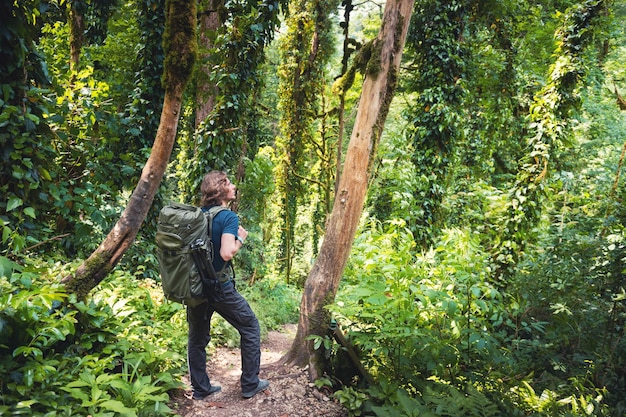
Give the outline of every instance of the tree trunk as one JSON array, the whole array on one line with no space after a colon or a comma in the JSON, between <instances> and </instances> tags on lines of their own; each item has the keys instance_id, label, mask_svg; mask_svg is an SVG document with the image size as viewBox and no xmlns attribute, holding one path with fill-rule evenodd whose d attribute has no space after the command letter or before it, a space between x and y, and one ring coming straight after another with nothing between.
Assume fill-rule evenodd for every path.
<instances>
[{"instance_id":1,"label":"tree trunk","mask_svg":"<svg viewBox=\"0 0 626 417\"><path fill-rule=\"evenodd\" d=\"M83 14L79 9L84 9L85 7L84 2L76 2L72 1L69 5L70 49L70 71L79 71L80 54L83 43L84 37L85 26Z\"/></svg>"},{"instance_id":2,"label":"tree trunk","mask_svg":"<svg viewBox=\"0 0 626 417\"><path fill-rule=\"evenodd\" d=\"M197 78L195 128L197 129L213 110L217 93L217 87L210 80L211 64L202 64L200 73ZM208 51L213 46L209 36L210 32L215 32L222 24L220 17L220 9L224 7L224 0L209 0L206 6L206 10L202 10L200 16L200 30L199 37L201 50ZM208 52L201 53L200 59L204 60L207 56Z\"/></svg>"},{"instance_id":3,"label":"tree trunk","mask_svg":"<svg viewBox=\"0 0 626 417\"><path fill-rule=\"evenodd\" d=\"M68 291L76 294L79 298L83 298L104 279L107 274L115 267L134 240L138 231L148 212L167 166L175 140L184 89L192 72L197 48L196 33L196 6L194 1L178 0L167 0L166 5L166 19L164 37L164 48L165 56L164 69L165 97L159 126L150 156L142 172L139 182L119 220L99 247L78 268L75 273L62 279Z\"/></svg>"},{"instance_id":4,"label":"tree trunk","mask_svg":"<svg viewBox=\"0 0 626 417\"><path fill-rule=\"evenodd\" d=\"M289 352L283 357L282 362L302 366L309 365L309 378L314 381L323 375L326 364L323 352L315 351L313 341L306 340L309 335L324 336L328 334L330 318L324 307L333 302L356 232L362 211L373 161L391 101L394 95L403 48L405 41L414 0L397 0L386 3L381 29L373 45L355 123L348 148L343 171L319 255L306 281L300 307L300 315L297 333Z\"/></svg>"}]
</instances>

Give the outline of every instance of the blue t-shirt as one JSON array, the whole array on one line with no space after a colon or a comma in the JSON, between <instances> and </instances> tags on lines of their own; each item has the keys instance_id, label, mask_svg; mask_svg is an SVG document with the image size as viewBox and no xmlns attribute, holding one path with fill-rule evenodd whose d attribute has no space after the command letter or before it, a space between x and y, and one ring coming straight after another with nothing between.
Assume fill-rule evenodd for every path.
<instances>
[{"instance_id":1,"label":"blue t-shirt","mask_svg":"<svg viewBox=\"0 0 626 417\"><path fill-rule=\"evenodd\" d=\"M228 210L223 210L216 214L213 220L211 241L213 242L213 247L214 253L213 260L213 264L215 271L221 271L224 267L226 262L224 260L220 255L221 241L222 234L227 233L237 237L238 233L239 223L238 217L235 213L227 209ZM203 210L207 211L212 207L203 207Z\"/></svg>"}]
</instances>

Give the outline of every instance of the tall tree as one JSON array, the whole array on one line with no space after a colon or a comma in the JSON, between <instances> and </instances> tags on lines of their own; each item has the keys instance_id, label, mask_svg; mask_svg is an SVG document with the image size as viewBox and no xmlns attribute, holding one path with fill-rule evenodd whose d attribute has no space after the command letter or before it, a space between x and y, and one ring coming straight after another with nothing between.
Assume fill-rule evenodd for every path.
<instances>
[{"instance_id":1,"label":"tall tree","mask_svg":"<svg viewBox=\"0 0 626 417\"><path fill-rule=\"evenodd\" d=\"M538 222L543 209L542 204L545 192L545 180L550 172L550 161L555 160L559 149L567 142L571 132L574 114L581 104L581 97L578 90L587 73L584 51L593 40L606 9L605 0L587 0L568 9L563 16L563 23L555 35L559 41L554 53L555 61L550 68L548 82L536 95L529 111L530 124L528 129L531 136L527 138L528 153L522 161L514 186L509 193L509 215L501 227L501 241L497 243L492 256L496 267L495 277L503 286L514 271L515 266L528 243L535 241L532 230Z\"/></svg>"},{"instance_id":2,"label":"tall tree","mask_svg":"<svg viewBox=\"0 0 626 417\"><path fill-rule=\"evenodd\" d=\"M139 182L131 196L128 204L117 223L97 249L75 272L62 280L68 290L83 298L104 279L120 260L133 241L150 208L168 163L175 140L184 90L193 70L197 49L196 28L197 22L195 1L175 0L167 0L166 5L166 17L164 37L164 49L165 55L163 81L165 88L165 96L159 126L151 153L142 172Z\"/></svg>"},{"instance_id":3,"label":"tall tree","mask_svg":"<svg viewBox=\"0 0 626 417\"><path fill-rule=\"evenodd\" d=\"M310 366L309 377L313 380L321 376L326 365L323 353L314 349L314 342L307 338L311 335L325 335L329 325L329 316L324 307L333 301L347 261L362 211L374 159L382 131L396 87L399 69L414 0L400 0L386 2L381 28L377 37L370 46L371 55L366 67L361 99L347 152L343 172L318 258L306 280L300 307L300 314L297 332L293 343L282 362Z\"/></svg>"},{"instance_id":4,"label":"tall tree","mask_svg":"<svg viewBox=\"0 0 626 417\"><path fill-rule=\"evenodd\" d=\"M69 2L69 8L68 12L69 16L70 38L70 71L77 71L79 68L80 58L80 54L84 40L85 24L84 15L87 4L85 1L79 0L74 0Z\"/></svg>"},{"instance_id":5,"label":"tall tree","mask_svg":"<svg viewBox=\"0 0 626 417\"><path fill-rule=\"evenodd\" d=\"M331 14L338 6L338 0L319 0L313 1L301 0L292 3L287 21L288 30L281 47L282 63L279 69L280 83L280 100L279 105L283 113L281 124L281 135L276 142L282 156L277 175L277 188L280 192L282 219L281 249L283 262L282 267L288 283L290 281L292 260L296 253L295 232L298 205L304 197L307 172L305 161L305 153L313 146L314 126L319 111L320 101L324 88L324 69L332 54L332 25L330 19Z\"/></svg>"},{"instance_id":6,"label":"tall tree","mask_svg":"<svg viewBox=\"0 0 626 417\"><path fill-rule=\"evenodd\" d=\"M243 157L254 155L258 146L255 134L256 115L254 111L255 91L261 83L259 67L265 59L264 48L271 41L280 22L279 18L281 9L286 6L287 0L244 1L226 2L221 9L217 3L221 24L214 33L210 33L213 43L202 63L211 66L211 71L205 81L210 94L215 94L211 112L204 118L191 137L192 143L181 143L181 152L177 155L185 173L179 182L179 190L188 197L198 196L199 182L208 169L228 169Z\"/></svg>"},{"instance_id":7,"label":"tall tree","mask_svg":"<svg viewBox=\"0 0 626 417\"><path fill-rule=\"evenodd\" d=\"M419 93L407 113L409 124L407 134L414 146L411 161L415 169L415 178L422 178L424 183L414 189L413 194L418 207L422 207L410 222L410 227L416 237L416 241L423 249L432 244L434 232L442 222L440 212L445 188L453 158L454 147L462 135L462 115L459 108L465 93L462 82L465 75L465 62L467 53L462 38L466 23L470 16L468 12L471 1L459 0L443 2L436 0L425 0L419 2L407 39L407 49L414 55L410 73L409 88Z\"/></svg>"},{"instance_id":8,"label":"tall tree","mask_svg":"<svg viewBox=\"0 0 626 417\"><path fill-rule=\"evenodd\" d=\"M69 45L70 43L70 61L69 65L71 71L78 71L80 68L80 59L81 51L84 45L92 42L99 43L103 42L106 37L108 20L117 4L117 0L70 0L68 3L68 15L70 34Z\"/></svg>"}]
</instances>

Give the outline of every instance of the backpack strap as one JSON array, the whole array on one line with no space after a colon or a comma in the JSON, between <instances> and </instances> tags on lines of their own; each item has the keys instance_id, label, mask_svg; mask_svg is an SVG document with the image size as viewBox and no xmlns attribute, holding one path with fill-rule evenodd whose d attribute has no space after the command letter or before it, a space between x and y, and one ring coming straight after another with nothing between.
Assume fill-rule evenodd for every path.
<instances>
[{"instance_id":1,"label":"backpack strap","mask_svg":"<svg viewBox=\"0 0 626 417\"><path fill-rule=\"evenodd\" d=\"M208 222L208 238L211 239L212 235L212 229L214 217L220 212L226 210L227 210L227 208L223 206L213 206L206 212L205 212Z\"/></svg>"},{"instance_id":2,"label":"backpack strap","mask_svg":"<svg viewBox=\"0 0 626 417\"><path fill-rule=\"evenodd\" d=\"M212 231L213 221L216 215L222 211L229 209L223 206L212 206L209 210L204 212L207 219L208 225L208 238L211 243L211 252L213 256L215 256L213 253L213 243L211 239L212 237ZM222 281L224 275L227 270L230 270L231 280L235 278L234 270L232 267L232 261L228 261L230 262L225 262L224 266L221 271L216 271L218 276L218 280Z\"/></svg>"}]
</instances>

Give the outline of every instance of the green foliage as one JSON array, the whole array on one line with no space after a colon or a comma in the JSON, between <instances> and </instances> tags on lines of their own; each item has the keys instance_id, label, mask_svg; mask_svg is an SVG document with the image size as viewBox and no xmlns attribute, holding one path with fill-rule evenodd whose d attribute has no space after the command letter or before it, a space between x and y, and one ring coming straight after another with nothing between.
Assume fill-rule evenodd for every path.
<instances>
[{"instance_id":1,"label":"green foliage","mask_svg":"<svg viewBox=\"0 0 626 417\"><path fill-rule=\"evenodd\" d=\"M489 254L481 249L479 238L454 230L445 231L437 249L417 257L411 255L412 237L402 225L389 224L385 228L373 225L364 230L354 247L343 288L331 309L361 354L361 360L377 382L366 391L370 397L354 415L370 409L378 415L524 415L551 410L551 415L606 415L611 391L620 393L622 388L613 381L609 392L594 385L600 375L610 381L609 374L621 367L621 361L608 353L618 345L624 328L621 318L622 297L611 292L603 308L594 294L596 286L607 287L596 278L587 282L590 270L583 267L587 261L592 265L598 254L592 242L576 258L546 253L549 258L526 266L517 284L519 293L515 296L504 294L489 284ZM356 403L356 397L344 390L340 395L348 406ZM619 317L615 333L606 333L607 321ZM562 242L552 250L573 253L574 249ZM540 375L532 381L519 380L519 375ZM542 387L543 394L536 394L533 387ZM578 244L581 238L572 236L572 244ZM610 309L610 301L621 304ZM405 390L407 394L396 394L398 389ZM601 359L608 356L611 365Z\"/></svg>"},{"instance_id":2,"label":"green foliage","mask_svg":"<svg viewBox=\"0 0 626 417\"><path fill-rule=\"evenodd\" d=\"M506 278L511 272L509 266L515 264L527 241L533 240L532 229L538 222L542 212L541 199L545 196L544 180L548 173L548 163L554 158L560 145L569 141L572 122L570 118L580 105L579 87L586 72L583 52L593 39L594 30L600 25L599 19L604 9L604 2L595 0L582 3L571 7L564 16L561 28L557 33L560 42L555 51L555 61L551 66L547 83L536 96L529 110L530 119L528 145L529 150L522 162L515 184L510 191L509 215L502 228L503 240L494 253L494 259L497 264L496 278Z\"/></svg>"},{"instance_id":3,"label":"green foliage","mask_svg":"<svg viewBox=\"0 0 626 417\"><path fill-rule=\"evenodd\" d=\"M280 25L279 14L286 5L285 0L271 0L262 2L226 2L221 18L223 25L214 33L205 34L212 42L212 47L204 51L207 57L201 64L211 68L209 76L210 84L218 87L213 111L195 132L189 134L189 139L183 143L178 158L180 166L179 171L186 173L179 178L179 187L188 198L194 199L199 193L199 185L204 174L213 169L231 171L241 159L248 157L252 159L261 144L260 128L258 124L257 96L255 91L263 85L260 77L265 48L273 38L275 29Z\"/></svg>"},{"instance_id":4,"label":"green foliage","mask_svg":"<svg viewBox=\"0 0 626 417\"><path fill-rule=\"evenodd\" d=\"M433 242L442 223L441 206L456 146L463 136L461 121L463 114L460 105L466 92L462 81L465 76L467 48L460 40L469 15L466 11L470 3L462 1L441 2L437 1L417 1L407 40L408 55L411 69L419 69L408 74L405 80L409 92L415 92L413 103L406 109L405 116L408 122L407 137L413 151L411 161L416 171L415 177L419 182L412 190L414 200L422 209L418 212L413 213L409 226L413 232L420 247L426 248Z\"/></svg>"},{"instance_id":5,"label":"green foliage","mask_svg":"<svg viewBox=\"0 0 626 417\"><path fill-rule=\"evenodd\" d=\"M107 142L114 146L121 140L114 124L115 110L109 100L109 91L108 84L96 81L93 76L93 67L87 67L73 77L71 86L68 79L56 79L67 87L58 86L56 113L51 116L51 127L58 133L53 144L59 153L55 160L62 173L59 169L53 179L50 192L51 212L55 214L54 231L59 234L69 234L68 238L63 240L63 246L68 253L72 254L79 250L89 251L95 249L92 235L103 236L112 225L109 219L117 211L109 206L120 193L120 185L101 164L112 163L109 167L117 165L122 172L129 172L125 165L127 155L115 153L111 150L102 151L99 140L103 135ZM97 154L101 155L99 159L93 158Z\"/></svg>"},{"instance_id":6,"label":"green foliage","mask_svg":"<svg viewBox=\"0 0 626 417\"><path fill-rule=\"evenodd\" d=\"M301 293L298 289L283 282L268 278L256 281L253 283L237 283L238 289L251 304L263 328L267 330L277 330L284 324L297 322L299 314L299 309Z\"/></svg>"},{"instance_id":7,"label":"green foliage","mask_svg":"<svg viewBox=\"0 0 626 417\"><path fill-rule=\"evenodd\" d=\"M307 187L314 183L330 188L333 180L321 181L315 177L332 178L332 170L329 163L333 158L332 142L323 136L317 140L315 133L316 127L320 113L326 111L323 107L324 93L327 84L326 75L326 66L332 56L333 48L332 14L339 2L335 0L327 1L301 1L292 3L286 20L287 32L280 42L281 62L278 72L280 78L279 93L279 108L283 114L280 125L280 135L276 140L277 149L282 156L276 170L276 185L280 198L280 210L283 214L280 227L285 231L281 234L280 255L281 263L280 268L289 284L291 278L294 258L298 253L298 246L295 241L295 233L297 226L297 206L310 198L307 194ZM325 218L326 213L319 210L316 217ZM314 227L324 223L321 221L314 221ZM315 158L306 158L307 154L312 154ZM327 162L318 166L318 160ZM324 130L327 126L321 126L318 130Z\"/></svg>"},{"instance_id":8,"label":"green foliage","mask_svg":"<svg viewBox=\"0 0 626 417\"><path fill-rule=\"evenodd\" d=\"M562 398L555 392L546 389L538 395L530 384L523 380L521 386L513 388L513 394L522 405L526 409L534 413L531 415L570 416L599 416L606 415L607 411L607 406L603 404L603 398L602 390L598 390L597 396L579 395L581 396L572 395Z\"/></svg>"},{"instance_id":9,"label":"green foliage","mask_svg":"<svg viewBox=\"0 0 626 417\"><path fill-rule=\"evenodd\" d=\"M388 404L381 406L371 406L376 416L398 417L402 416L413 417L433 417L442 416L453 417L474 416L479 417L501 416L503 411L498 409L498 405L484 393L469 385L461 389L449 385L438 383L432 383L427 386L422 395L413 397L403 390L396 389L393 393L389 393L389 386L383 385L384 389L371 389L373 398L380 400L384 399Z\"/></svg>"},{"instance_id":10,"label":"green foliage","mask_svg":"<svg viewBox=\"0 0 626 417\"><path fill-rule=\"evenodd\" d=\"M253 160L246 160L246 179L238 185L239 204L238 213L241 223L249 233L244 250L240 251L237 262L238 274L243 277L263 278L268 274L271 261L271 254L268 247L276 223L271 212L271 199L275 189L275 182L268 180L272 175L274 164L274 151L272 147L266 146L261 148Z\"/></svg>"},{"instance_id":11,"label":"green foliage","mask_svg":"<svg viewBox=\"0 0 626 417\"><path fill-rule=\"evenodd\" d=\"M487 368L495 369L505 353L499 347L506 335L497 329L509 323L512 313L506 310L502 295L485 281L488 271L486 254L481 252L476 240L459 231L449 231L440 247L417 261L410 255L414 242L410 233L401 226L390 224L383 230L375 226L361 236L364 240L356 244L350 270L358 266L360 279L351 281L349 272L346 278L350 285L342 290L343 295L333 311L347 320L351 339L365 355L363 359L369 370L382 378L393 379L406 386L419 386L425 375L433 375L455 381L460 378L484 376ZM447 248L457 248L453 256ZM480 363L479 368L474 368L473 363Z\"/></svg>"},{"instance_id":12,"label":"green foliage","mask_svg":"<svg viewBox=\"0 0 626 417\"><path fill-rule=\"evenodd\" d=\"M348 414L350 417L363 415L361 413L361 409L367 397L365 394L358 391L351 387L346 388L341 390L337 390L334 394L334 396L339 402L343 406L348 410Z\"/></svg>"},{"instance_id":13,"label":"green foliage","mask_svg":"<svg viewBox=\"0 0 626 417\"><path fill-rule=\"evenodd\" d=\"M45 217L49 183L55 170L54 160L55 152L51 143L52 134L46 120L50 104L46 99L47 90L42 89L49 86L49 78L44 59L35 47L35 43L39 36L38 27L47 7L46 3L37 1L5 2L0 7L0 92L0 161L0 193L3 197L0 203L0 227L2 231L1 252L19 252L40 239L44 234L41 228L43 222L37 220Z\"/></svg>"},{"instance_id":14,"label":"green foliage","mask_svg":"<svg viewBox=\"0 0 626 417\"><path fill-rule=\"evenodd\" d=\"M33 75L29 88L11 96L27 105L10 106L9 96L5 97L2 112L6 116L8 140L3 147L5 162L2 168L12 170L3 177L2 187L9 198L7 208L0 216L4 230L2 248L17 253L28 247L57 240L68 254L83 254L95 248L94 237L105 235L120 210L118 199L123 192L135 184L146 154L138 150L152 144L156 126L150 138L142 141L127 139L127 126L133 126L132 133L145 124L143 114L140 122L117 118L128 93L118 90L122 85L132 89L133 68L122 68L130 63L133 55L127 52L135 46L115 49L115 40L134 41L133 20L121 24L126 17L117 15L110 26L112 43L85 45L81 59L83 70L75 75L68 72L69 50L67 43L68 29L66 23L54 20L65 17L55 9L40 20L35 13L29 41L14 44L32 48L28 56ZM40 72L35 71L38 62L44 58L47 64ZM39 86L48 82L49 77L52 90L42 90ZM162 101L162 96L155 100L150 96L151 106ZM88 7L111 6L101 2ZM42 37L34 39L40 29ZM27 108L29 114L19 115Z\"/></svg>"},{"instance_id":15,"label":"green foliage","mask_svg":"<svg viewBox=\"0 0 626 417\"><path fill-rule=\"evenodd\" d=\"M66 415L104 415L108 413L141 416L170 414L167 391L180 386L176 378L185 365L184 347L174 335L182 324L181 317L169 309L171 304L160 304L153 301L154 288L145 286L130 293L124 290L136 285L133 279L120 275L100 291L97 298L87 303L78 301L53 282L60 269L55 265L38 267L20 266L4 258L0 258L2 270L0 281L0 371L9 377L2 380L3 399L0 405L0 411L14 415L26 412L38 414L55 413Z\"/></svg>"}]
</instances>

